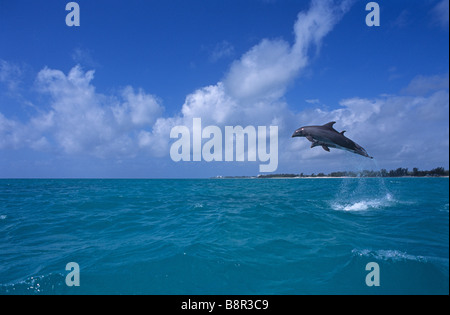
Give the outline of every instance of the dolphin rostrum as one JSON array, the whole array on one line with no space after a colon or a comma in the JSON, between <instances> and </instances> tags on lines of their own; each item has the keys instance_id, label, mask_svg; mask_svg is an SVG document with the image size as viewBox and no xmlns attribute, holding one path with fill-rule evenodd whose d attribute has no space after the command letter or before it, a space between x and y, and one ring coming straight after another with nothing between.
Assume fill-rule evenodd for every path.
<instances>
[{"instance_id":1,"label":"dolphin rostrum","mask_svg":"<svg viewBox=\"0 0 450 315\"><path fill-rule=\"evenodd\" d=\"M373 159L373 157L369 156L365 149L360 146L348 138L344 136L345 131L339 132L334 129L333 126L335 123L334 121L326 124L322 126L308 126L302 127L298 129L293 133L292 137L306 137L311 143L311 149L317 146L321 146L324 150L329 152L331 150L328 148L335 148L344 150L364 156Z\"/></svg>"}]
</instances>

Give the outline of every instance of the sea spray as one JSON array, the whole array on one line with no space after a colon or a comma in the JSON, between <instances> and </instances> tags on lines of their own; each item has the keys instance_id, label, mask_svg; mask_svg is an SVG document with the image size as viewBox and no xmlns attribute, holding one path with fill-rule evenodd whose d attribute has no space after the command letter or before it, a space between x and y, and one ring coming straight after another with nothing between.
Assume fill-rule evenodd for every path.
<instances>
[{"instance_id":1,"label":"sea spray","mask_svg":"<svg viewBox=\"0 0 450 315\"><path fill-rule=\"evenodd\" d=\"M368 199L357 201L339 202L335 202L331 204L332 209L336 210L351 211L363 211L371 209L380 209L387 208L394 204L393 196L387 193L383 198Z\"/></svg>"},{"instance_id":2,"label":"sea spray","mask_svg":"<svg viewBox=\"0 0 450 315\"><path fill-rule=\"evenodd\" d=\"M341 182L340 186L333 200L330 201L331 208L335 210L354 211L358 211L372 209L378 209L388 207L394 200L392 192L388 190L385 182L385 178L381 177L367 177L361 176L364 170L375 167L375 171L380 171L376 159L369 160L352 157L354 168L353 172L359 175L354 178L344 178ZM368 167L369 165L373 167Z\"/></svg>"}]
</instances>

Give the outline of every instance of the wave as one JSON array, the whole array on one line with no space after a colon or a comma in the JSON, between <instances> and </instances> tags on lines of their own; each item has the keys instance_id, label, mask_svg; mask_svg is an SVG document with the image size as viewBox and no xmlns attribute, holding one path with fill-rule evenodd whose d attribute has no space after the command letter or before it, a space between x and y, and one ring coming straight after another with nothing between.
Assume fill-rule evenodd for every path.
<instances>
[{"instance_id":1,"label":"wave","mask_svg":"<svg viewBox=\"0 0 450 315\"><path fill-rule=\"evenodd\" d=\"M7 215L0 215L0 220L5 220L7 217Z\"/></svg>"},{"instance_id":2,"label":"wave","mask_svg":"<svg viewBox=\"0 0 450 315\"><path fill-rule=\"evenodd\" d=\"M59 274L51 274L39 276L34 276L18 282L9 284L0 284L0 295L28 295L51 294L58 294L63 292L65 284L65 279L64 275L57 273Z\"/></svg>"},{"instance_id":3,"label":"wave","mask_svg":"<svg viewBox=\"0 0 450 315\"><path fill-rule=\"evenodd\" d=\"M335 202L331 204L332 209L336 210L345 211L363 211L371 209L376 209L388 207L393 204L394 200L393 196L388 192L384 197L375 199L370 199L350 202L344 203Z\"/></svg>"},{"instance_id":4,"label":"wave","mask_svg":"<svg viewBox=\"0 0 450 315\"><path fill-rule=\"evenodd\" d=\"M356 249L352 249L352 255L360 257L366 257L373 258L377 260L392 261L396 262L401 261L411 261L424 262L428 262L427 257L418 255L413 255L397 250L382 250Z\"/></svg>"}]
</instances>

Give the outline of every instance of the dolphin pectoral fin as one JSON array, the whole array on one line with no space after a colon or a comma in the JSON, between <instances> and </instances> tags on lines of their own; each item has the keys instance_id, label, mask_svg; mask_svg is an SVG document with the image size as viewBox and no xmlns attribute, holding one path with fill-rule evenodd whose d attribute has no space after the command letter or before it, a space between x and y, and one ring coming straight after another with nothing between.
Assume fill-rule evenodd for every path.
<instances>
[{"instance_id":1,"label":"dolphin pectoral fin","mask_svg":"<svg viewBox=\"0 0 450 315\"><path fill-rule=\"evenodd\" d=\"M313 147L319 146L318 142L314 141L311 145L310 149L311 148L315 148Z\"/></svg>"},{"instance_id":2,"label":"dolphin pectoral fin","mask_svg":"<svg viewBox=\"0 0 450 315\"><path fill-rule=\"evenodd\" d=\"M322 145L322 147L325 151L330 152L330 150L326 145Z\"/></svg>"},{"instance_id":3,"label":"dolphin pectoral fin","mask_svg":"<svg viewBox=\"0 0 450 315\"><path fill-rule=\"evenodd\" d=\"M314 143L315 141L312 136L306 136L306 139L310 140L309 141Z\"/></svg>"}]
</instances>

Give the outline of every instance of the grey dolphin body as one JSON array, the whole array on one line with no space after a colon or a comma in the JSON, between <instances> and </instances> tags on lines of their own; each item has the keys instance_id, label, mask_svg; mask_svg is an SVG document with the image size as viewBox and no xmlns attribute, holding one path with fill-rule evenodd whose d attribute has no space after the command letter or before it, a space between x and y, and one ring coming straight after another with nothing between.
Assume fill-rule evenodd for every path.
<instances>
[{"instance_id":1,"label":"grey dolphin body","mask_svg":"<svg viewBox=\"0 0 450 315\"><path fill-rule=\"evenodd\" d=\"M344 136L345 131L339 132L334 129L333 126L336 122L330 122L322 126L308 126L302 127L296 130L292 136L293 137L305 137L312 142L311 148L318 146L322 146L323 149L329 152L331 147L348 151L373 159L373 157L369 156L365 149L360 146L348 138Z\"/></svg>"}]
</instances>

